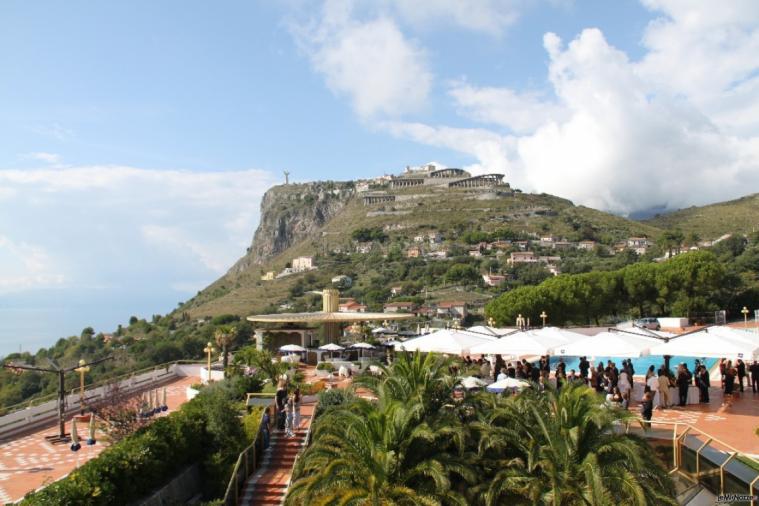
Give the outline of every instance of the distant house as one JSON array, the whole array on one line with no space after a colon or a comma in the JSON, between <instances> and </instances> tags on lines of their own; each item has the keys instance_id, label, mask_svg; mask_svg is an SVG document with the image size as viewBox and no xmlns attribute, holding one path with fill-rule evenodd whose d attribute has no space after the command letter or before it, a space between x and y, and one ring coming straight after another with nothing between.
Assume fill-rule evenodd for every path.
<instances>
[{"instance_id":1,"label":"distant house","mask_svg":"<svg viewBox=\"0 0 759 506\"><path fill-rule=\"evenodd\" d=\"M483 280L486 285L491 287L495 287L500 285L506 281L507 277L503 275L491 274L483 274Z\"/></svg>"},{"instance_id":2,"label":"distant house","mask_svg":"<svg viewBox=\"0 0 759 506\"><path fill-rule=\"evenodd\" d=\"M557 256L540 256L537 261L547 264L559 264L561 261L561 257Z\"/></svg>"},{"instance_id":3,"label":"distant house","mask_svg":"<svg viewBox=\"0 0 759 506\"><path fill-rule=\"evenodd\" d=\"M439 232L435 231L433 232L429 232L427 236L429 243L432 245L438 244L442 242L442 236Z\"/></svg>"},{"instance_id":4,"label":"distant house","mask_svg":"<svg viewBox=\"0 0 759 506\"><path fill-rule=\"evenodd\" d=\"M517 241L514 243L520 250L525 251L529 246L529 241Z\"/></svg>"},{"instance_id":5,"label":"distant house","mask_svg":"<svg viewBox=\"0 0 759 506\"><path fill-rule=\"evenodd\" d=\"M392 296L396 296L401 294L403 290L403 288L401 285L397 285L390 288Z\"/></svg>"},{"instance_id":6,"label":"distant house","mask_svg":"<svg viewBox=\"0 0 759 506\"><path fill-rule=\"evenodd\" d=\"M102 337L104 343L108 343L112 341L114 336L110 333L104 333L103 332Z\"/></svg>"},{"instance_id":7,"label":"distant house","mask_svg":"<svg viewBox=\"0 0 759 506\"><path fill-rule=\"evenodd\" d=\"M413 312L418 316L433 318L436 314L436 307L427 305L422 305Z\"/></svg>"},{"instance_id":8,"label":"distant house","mask_svg":"<svg viewBox=\"0 0 759 506\"><path fill-rule=\"evenodd\" d=\"M559 266L554 264L548 264L546 267L549 272L554 276L558 276L561 272Z\"/></svg>"},{"instance_id":9,"label":"distant house","mask_svg":"<svg viewBox=\"0 0 759 506\"><path fill-rule=\"evenodd\" d=\"M539 245L542 247L553 247L554 243L558 240L556 237L551 236L547 236L545 237L541 237L539 241Z\"/></svg>"},{"instance_id":10,"label":"distant house","mask_svg":"<svg viewBox=\"0 0 759 506\"><path fill-rule=\"evenodd\" d=\"M595 249L596 245L596 242L591 240L587 240L585 241L581 241L577 244L578 249L591 251Z\"/></svg>"},{"instance_id":11,"label":"distant house","mask_svg":"<svg viewBox=\"0 0 759 506\"><path fill-rule=\"evenodd\" d=\"M393 302L391 303L387 303L383 305L384 312L392 313L403 312L413 312L416 306L413 302Z\"/></svg>"},{"instance_id":12,"label":"distant house","mask_svg":"<svg viewBox=\"0 0 759 506\"><path fill-rule=\"evenodd\" d=\"M422 253L422 249L416 246L411 246L413 247L409 247L406 251L406 257L409 258L417 258L421 257Z\"/></svg>"},{"instance_id":13,"label":"distant house","mask_svg":"<svg viewBox=\"0 0 759 506\"><path fill-rule=\"evenodd\" d=\"M634 250L638 255L643 255L647 253L648 249L652 244L646 237L629 237L626 242L626 248Z\"/></svg>"},{"instance_id":14,"label":"distant house","mask_svg":"<svg viewBox=\"0 0 759 506\"><path fill-rule=\"evenodd\" d=\"M423 235L418 235L414 237L414 242L418 243L422 243L425 242L425 236Z\"/></svg>"},{"instance_id":15,"label":"distant house","mask_svg":"<svg viewBox=\"0 0 759 506\"><path fill-rule=\"evenodd\" d=\"M357 253L366 254L371 252L373 246L373 242L361 242L356 245L356 251Z\"/></svg>"},{"instance_id":16,"label":"distant house","mask_svg":"<svg viewBox=\"0 0 759 506\"><path fill-rule=\"evenodd\" d=\"M338 275L331 279L332 284L341 288L348 288L352 286L352 278L346 275Z\"/></svg>"},{"instance_id":17,"label":"distant house","mask_svg":"<svg viewBox=\"0 0 759 506\"><path fill-rule=\"evenodd\" d=\"M511 249L512 245L512 242L508 240L498 240L500 241L495 241L489 244L489 245L491 249L504 250Z\"/></svg>"},{"instance_id":18,"label":"distant house","mask_svg":"<svg viewBox=\"0 0 759 506\"><path fill-rule=\"evenodd\" d=\"M468 254L469 256L477 258L482 257L482 253L480 249L478 247L477 249L473 249L468 251Z\"/></svg>"},{"instance_id":19,"label":"distant house","mask_svg":"<svg viewBox=\"0 0 759 506\"><path fill-rule=\"evenodd\" d=\"M354 299L350 298L339 304L338 309L339 312L357 312L361 313L366 312L367 306L358 302Z\"/></svg>"},{"instance_id":20,"label":"distant house","mask_svg":"<svg viewBox=\"0 0 759 506\"><path fill-rule=\"evenodd\" d=\"M560 250L565 250L570 249L574 247L574 243L573 243L566 241L555 241L553 244L553 249Z\"/></svg>"},{"instance_id":21,"label":"distant house","mask_svg":"<svg viewBox=\"0 0 759 506\"><path fill-rule=\"evenodd\" d=\"M507 260L507 264L514 265L524 263L535 263L539 261L535 256L534 252L530 251L525 251L523 252L512 252Z\"/></svg>"},{"instance_id":22,"label":"distant house","mask_svg":"<svg viewBox=\"0 0 759 506\"><path fill-rule=\"evenodd\" d=\"M261 280L264 281L269 281L275 279L275 272L273 271L269 271L265 273L265 274L261 276Z\"/></svg>"},{"instance_id":23,"label":"distant house","mask_svg":"<svg viewBox=\"0 0 759 506\"><path fill-rule=\"evenodd\" d=\"M363 183L358 183L356 186L356 191L359 193L368 192L369 190L369 183L367 182L361 182Z\"/></svg>"},{"instance_id":24,"label":"distant house","mask_svg":"<svg viewBox=\"0 0 759 506\"><path fill-rule=\"evenodd\" d=\"M448 249L438 249L440 250L432 251L429 252L425 255L429 258L436 259L443 259L447 258L448 253Z\"/></svg>"},{"instance_id":25,"label":"distant house","mask_svg":"<svg viewBox=\"0 0 759 506\"><path fill-rule=\"evenodd\" d=\"M445 301L437 304L437 315L441 317L464 318L467 314L467 306L466 302L460 301Z\"/></svg>"},{"instance_id":26,"label":"distant house","mask_svg":"<svg viewBox=\"0 0 759 506\"><path fill-rule=\"evenodd\" d=\"M309 256L301 256L293 259L292 263L292 267L293 272L302 272L314 269L313 257Z\"/></svg>"}]
</instances>

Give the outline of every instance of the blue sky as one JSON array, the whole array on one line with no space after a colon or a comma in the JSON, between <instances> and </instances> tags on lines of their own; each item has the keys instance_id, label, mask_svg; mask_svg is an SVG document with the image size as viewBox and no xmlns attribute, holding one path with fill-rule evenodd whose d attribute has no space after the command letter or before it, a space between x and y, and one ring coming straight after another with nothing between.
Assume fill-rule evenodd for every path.
<instances>
[{"instance_id":1,"label":"blue sky","mask_svg":"<svg viewBox=\"0 0 759 506\"><path fill-rule=\"evenodd\" d=\"M260 196L288 169L295 180L367 178L433 160L477 172L502 172L517 188L558 194L579 203L623 214L656 206L674 208L720 200L759 191L759 3L750 0L725 2L664 0L618 1L527 0L463 2L452 0L353 0L318 2L280 1L2 2L0 9L0 245L0 353L47 344L90 324L107 331L133 314L164 313L223 273L245 250L257 225Z\"/></svg>"}]
</instances>

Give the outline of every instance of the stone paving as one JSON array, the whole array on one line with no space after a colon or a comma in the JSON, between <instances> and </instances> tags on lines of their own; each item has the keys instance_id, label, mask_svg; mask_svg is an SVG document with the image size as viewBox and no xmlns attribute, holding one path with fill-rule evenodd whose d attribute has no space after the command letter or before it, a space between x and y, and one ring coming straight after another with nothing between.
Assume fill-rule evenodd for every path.
<instances>
[{"instance_id":1,"label":"stone paving","mask_svg":"<svg viewBox=\"0 0 759 506\"><path fill-rule=\"evenodd\" d=\"M83 448L77 452L71 452L69 444L52 444L46 441L45 435L57 434L57 424L36 432L10 440L0 440L0 505L20 500L27 493L60 479L104 450L109 445L100 438L94 446L87 446L88 424L80 424L77 431ZM159 417L179 408L186 400L186 387L199 381L196 377L183 377L165 385L167 389L167 404L170 409ZM70 421L67 421L67 430L70 430Z\"/></svg>"}]
</instances>

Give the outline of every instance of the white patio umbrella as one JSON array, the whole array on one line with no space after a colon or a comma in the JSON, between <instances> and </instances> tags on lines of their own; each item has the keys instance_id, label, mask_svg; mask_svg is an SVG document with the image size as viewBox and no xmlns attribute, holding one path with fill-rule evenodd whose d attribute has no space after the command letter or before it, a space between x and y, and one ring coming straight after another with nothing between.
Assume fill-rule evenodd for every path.
<instances>
[{"instance_id":1,"label":"white patio umbrella","mask_svg":"<svg viewBox=\"0 0 759 506\"><path fill-rule=\"evenodd\" d=\"M463 387L469 390L470 389L480 388L485 386L488 384L481 379L473 376L464 377L460 382Z\"/></svg>"},{"instance_id":2,"label":"white patio umbrella","mask_svg":"<svg viewBox=\"0 0 759 506\"><path fill-rule=\"evenodd\" d=\"M726 326L716 326L712 327L707 327L701 331L710 334L715 334L721 337L724 337L732 340L745 342L759 346L759 334L745 330L735 328Z\"/></svg>"},{"instance_id":3,"label":"white patio umbrella","mask_svg":"<svg viewBox=\"0 0 759 506\"><path fill-rule=\"evenodd\" d=\"M392 330L389 329L385 327L378 327L376 328L371 330L371 333L375 334L384 333L392 333Z\"/></svg>"},{"instance_id":4,"label":"white patio umbrella","mask_svg":"<svg viewBox=\"0 0 759 506\"><path fill-rule=\"evenodd\" d=\"M416 351L428 353L433 352L460 355L470 353L470 350L480 344L498 340L494 337L470 332L464 330L446 329L442 329L395 345L395 351L407 351L412 352Z\"/></svg>"},{"instance_id":5,"label":"white patio umbrella","mask_svg":"<svg viewBox=\"0 0 759 506\"><path fill-rule=\"evenodd\" d=\"M651 348L662 344L663 340L633 333L605 331L593 336L563 345L557 346L553 351L553 355L564 356L573 356L633 358L649 355Z\"/></svg>"},{"instance_id":6,"label":"white patio umbrella","mask_svg":"<svg viewBox=\"0 0 759 506\"><path fill-rule=\"evenodd\" d=\"M364 350L368 350L376 348L374 346L368 343L364 342L359 342L351 345L350 348L355 349L359 349L360 351L360 356L363 357L363 354Z\"/></svg>"},{"instance_id":7,"label":"white patio umbrella","mask_svg":"<svg viewBox=\"0 0 759 506\"><path fill-rule=\"evenodd\" d=\"M651 349L651 354L676 356L715 358L728 358L733 357L745 359L759 358L759 343L748 340L741 340L731 337L720 331L700 331L671 339L668 343L659 345Z\"/></svg>"},{"instance_id":8,"label":"white patio umbrella","mask_svg":"<svg viewBox=\"0 0 759 506\"><path fill-rule=\"evenodd\" d=\"M513 378L510 377L491 384L486 387L486 390L490 392L497 393L503 392L505 390L509 389L520 390L529 386L529 383L526 381Z\"/></svg>"},{"instance_id":9,"label":"white patio umbrella","mask_svg":"<svg viewBox=\"0 0 759 506\"><path fill-rule=\"evenodd\" d=\"M294 344L287 344L289 345L280 346L279 351L284 352L296 353L297 352L303 352L308 351L304 347Z\"/></svg>"},{"instance_id":10,"label":"white patio umbrella","mask_svg":"<svg viewBox=\"0 0 759 506\"><path fill-rule=\"evenodd\" d=\"M324 351L328 351L332 352L336 351L340 351L344 350L344 347L334 343L329 343L319 347L318 349Z\"/></svg>"}]
</instances>

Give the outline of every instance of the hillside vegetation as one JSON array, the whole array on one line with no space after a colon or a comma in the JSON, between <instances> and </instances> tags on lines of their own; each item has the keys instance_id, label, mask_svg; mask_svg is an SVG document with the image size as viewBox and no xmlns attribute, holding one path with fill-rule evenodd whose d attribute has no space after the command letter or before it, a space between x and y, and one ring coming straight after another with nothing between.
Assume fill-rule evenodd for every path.
<instances>
[{"instance_id":1,"label":"hillside vegetation","mask_svg":"<svg viewBox=\"0 0 759 506\"><path fill-rule=\"evenodd\" d=\"M662 229L679 229L685 233L695 233L703 238L714 239L726 234L744 234L759 230L759 194L753 194L735 200L698 207L692 207L661 215L657 215L653 218L643 221L645 224Z\"/></svg>"},{"instance_id":2,"label":"hillside vegetation","mask_svg":"<svg viewBox=\"0 0 759 506\"><path fill-rule=\"evenodd\" d=\"M364 301L377 310L388 297L390 285L401 283L410 283L405 295L417 295L424 289L435 298L438 290L443 290L439 298L450 295L444 288L459 284L479 292L481 301L486 301L498 291L477 290L482 273L510 273L506 261L509 251L498 257L495 251L485 252L480 259L469 258L467 248L471 248L477 233L488 239L525 240L551 236L572 241L592 240L609 248L616 242L631 236L645 236L654 241L663 233L658 228L592 209L574 205L569 201L552 195L486 191L456 191L425 188L420 190L409 189L392 191L400 200L379 205L364 205L358 193L341 202L333 216L317 227L303 221L303 207L318 208L338 198L321 190L293 197L292 188L280 186L271 189L262 208L262 226L270 230L268 236L259 229L250 252L229 272L186 303L181 309L194 317L210 316L229 313L243 315L271 310L299 293L298 286L305 284L306 291L328 287L333 276L347 274L355 280L353 288L344 294ZM616 268L635 260L627 256L611 260L605 253L571 251L561 254L569 260L563 271L586 271L595 268ZM443 242L436 248L448 250L448 259L406 258L406 249L416 244L414 237L439 231ZM279 272L298 256L314 256L319 270L263 282L260 277L268 271ZM282 251L264 259L260 255L261 243L286 243L280 235L287 229L310 231ZM467 279L445 278L446 271L455 263L472 266ZM365 244L353 234L359 230L379 231L383 236ZM321 302L302 299L301 309L315 309ZM538 265L528 277L544 278L545 268L536 273ZM335 186L334 191L346 198L345 186ZM370 252L360 252L361 246L371 248ZM540 254L555 255L551 250L544 250ZM424 250L432 249L426 244L420 244ZM388 293L378 297L377 290ZM453 294L459 301L465 296Z\"/></svg>"}]
</instances>

